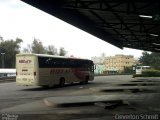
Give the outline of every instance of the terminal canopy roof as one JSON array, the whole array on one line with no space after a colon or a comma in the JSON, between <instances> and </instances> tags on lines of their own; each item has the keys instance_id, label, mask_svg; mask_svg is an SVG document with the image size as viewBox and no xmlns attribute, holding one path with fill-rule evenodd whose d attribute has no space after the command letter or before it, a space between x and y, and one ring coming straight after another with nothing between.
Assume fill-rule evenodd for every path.
<instances>
[{"instance_id":1,"label":"terminal canopy roof","mask_svg":"<svg viewBox=\"0 0 160 120\"><path fill-rule=\"evenodd\" d=\"M99 38L116 46L120 48L126 47L131 48L143 50L155 52L160 52L160 0L21 0L54 16L85 31Z\"/></svg>"}]
</instances>

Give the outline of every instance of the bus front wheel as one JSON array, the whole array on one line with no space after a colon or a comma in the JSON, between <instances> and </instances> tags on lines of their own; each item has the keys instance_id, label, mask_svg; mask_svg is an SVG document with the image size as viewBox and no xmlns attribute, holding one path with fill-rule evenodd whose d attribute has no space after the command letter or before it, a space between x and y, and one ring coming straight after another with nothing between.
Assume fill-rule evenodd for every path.
<instances>
[{"instance_id":1,"label":"bus front wheel","mask_svg":"<svg viewBox=\"0 0 160 120\"><path fill-rule=\"evenodd\" d=\"M62 87L65 85L65 80L66 79L62 78L61 77L59 85Z\"/></svg>"},{"instance_id":2,"label":"bus front wheel","mask_svg":"<svg viewBox=\"0 0 160 120\"><path fill-rule=\"evenodd\" d=\"M84 81L79 82L82 84L88 84L89 76L86 76Z\"/></svg>"},{"instance_id":3,"label":"bus front wheel","mask_svg":"<svg viewBox=\"0 0 160 120\"><path fill-rule=\"evenodd\" d=\"M85 83L86 84L88 84L89 76L86 76Z\"/></svg>"}]
</instances>

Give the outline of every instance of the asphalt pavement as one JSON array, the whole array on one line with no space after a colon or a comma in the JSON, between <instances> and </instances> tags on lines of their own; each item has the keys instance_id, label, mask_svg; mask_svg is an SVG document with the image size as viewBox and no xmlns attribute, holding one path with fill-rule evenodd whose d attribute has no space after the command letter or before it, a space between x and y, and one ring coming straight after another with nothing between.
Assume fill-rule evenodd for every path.
<instances>
[{"instance_id":1,"label":"asphalt pavement","mask_svg":"<svg viewBox=\"0 0 160 120\"><path fill-rule=\"evenodd\" d=\"M41 87L27 86L16 86L16 82L6 83L0 83L0 108L1 118L4 118L10 116L14 117L18 117L18 119L26 120L30 119L31 120L43 119L50 120L54 119L55 120L66 120L70 119L75 120L80 120L84 119L88 120L93 119L93 120L104 119L115 119L124 114L135 114L140 116L144 115L158 115L160 112L160 104L159 100L160 96L160 89L159 85L160 81L160 78L133 78L129 75L119 75L115 76L101 76L95 77L95 80L85 85L80 84L76 83L72 85L65 85L65 87L61 87L57 86L49 89L45 89ZM159 118L160 116L154 118Z\"/></svg>"}]
</instances>

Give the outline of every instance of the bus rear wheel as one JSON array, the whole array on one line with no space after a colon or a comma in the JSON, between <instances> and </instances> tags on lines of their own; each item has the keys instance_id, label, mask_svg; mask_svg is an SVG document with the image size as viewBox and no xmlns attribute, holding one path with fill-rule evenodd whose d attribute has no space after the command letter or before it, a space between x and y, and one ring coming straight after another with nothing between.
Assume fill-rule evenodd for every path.
<instances>
[{"instance_id":1,"label":"bus rear wheel","mask_svg":"<svg viewBox=\"0 0 160 120\"><path fill-rule=\"evenodd\" d=\"M85 84L88 84L88 80L85 80Z\"/></svg>"},{"instance_id":2,"label":"bus rear wheel","mask_svg":"<svg viewBox=\"0 0 160 120\"><path fill-rule=\"evenodd\" d=\"M48 89L49 87L49 85L44 85L42 86L44 89Z\"/></svg>"},{"instance_id":3,"label":"bus rear wheel","mask_svg":"<svg viewBox=\"0 0 160 120\"><path fill-rule=\"evenodd\" d=\"M62 87L65 85L65 80L66 79L62 78L61 77L59 85Z\"/></svg>"},{"instance_id":4,"label":"bus rear wheel","mask_svg":"<svg viewBox=\"0 0 160 120\"><path fill-rule=\"evenodd\" d=\"M54 85L44 85L42 86L44 89L48 89L54 87Z\"/></svg>"},{"instance_id":5,"label":"bus rear wheel","mask_svg":"<svg viewBox=\"0 0 160 120\"><path fill-rule=\"evenodd\" d=\"M86 76L84 81L79 82L82 84L88 84L89 76Z\"/></svg>"},{"instance_id":6,"label":"bus rear wheel","mask_svg":"<svg viewBox=\"0 0 160 120\"><path fill-rule=\"evenodd\" d=\"M86 76L85 83L86 84L88 84L89 78L89 76Z\"/></svg>"}]
</instances>

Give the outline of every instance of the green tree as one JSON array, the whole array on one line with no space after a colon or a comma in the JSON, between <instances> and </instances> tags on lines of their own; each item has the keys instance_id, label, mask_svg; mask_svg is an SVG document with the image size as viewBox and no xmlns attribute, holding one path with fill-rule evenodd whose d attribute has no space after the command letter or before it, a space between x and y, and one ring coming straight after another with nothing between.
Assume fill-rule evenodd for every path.
<instances>
[{"instance_id":1,"label":"green tree","mask_svg":"<svg viewBox=\"0 0 160 120\"><path fill-rule=\"evenodd\" d=\"M147 52L143 52L141 57L139 58L139 62L143 65L150 65L150 59L151 61L150 54Z\"/></svg>"},{"instance_id":2,"label":"green tree","mask_svg":"<svg viewBox=\"0 0 160 120\"><path fill-rule=\"evenodd\" d=\"M43 54L47 53L46 52L46 50L41 41L35 38L34 39L32 45L31 49L32 47L32 53Z\"/></svg>"},{"instance_id":3,"label":"green tree","mask_svg":"<svg viewBox=\"0 0 160 120\"><path fill-rule=\"evenodd\" d=\"M53 55L57 55L58 53L57 54L57 50L53 45L49 45L47 49L46 48L47 54Z\"/></svg>"},{"instance_id":4,"label":"green tree","mask_svg":"<svg viewBox=\"0 0 160 120\"><path fill-rule=\"evenodd\" d=\"M22 39L18 38L15 39L17 40L1 40L0 45L0 54L1 52L0 57L1 62L0 60L0 65L2 68L2 60L4 60L4 64L5 68L15 68L15 55L19 53L20 53L20 44L22 41ZM2 52L3 54L5 56L2 56ZM5 58L2 58L3 57Z\"/></svg>"},{"instance_id":5,"label":"green tree","mask_svg":"<svg viewBox=\"0 0 160 120\"><path fill-rule=\"evenodd\" d=\"M141 57L139 58L139 62L143 65L151 66L152 68L156 69L160 69L160 53L154 53L154 52L150 54L146 52L143 52Z\"/></svg>"},{"instance_id":6,"label":"green tree","mask_svg":"<svg viewBox=\"0 0 160 120\"><path fill-rule=\"evenodd\" d=\"M28 48L24 48L22 52L25 53L29 53L44 54L57 55L64 56L68 53L67 52L62 46L60 49L58 54L57 49L57 48L53 46L55 45L50 45L47 47L43 46L42 42L39 40L34 38L33 42L26 47Z\"/></svg>"},{"instance_id":7,"label":"green tree","mask_svg":"<svg viewBox=\"0 0 160 120\"><path fill-rule=\"evenodd\" d=\"M150 66L156 69L160 69L160 53L151 53L150 56Z\"/></svg>"},{"instance_id":8,"label":"green tree","mask_svg":"<svg viewBox=\"0 0 160 120\"><path fill-rule=\"evenodd\" d=\"M28 43L27 48L23 48L22 54L23 53L31 53L32 51L31 45L29 44Z\"/></svg>"},{"instance_id":9,"label":"green tree","mask_svg":"<svg viewBox=\"0 0 160 120\"><path fill-rule=\"evenodd\" d=\"M67 52L62 46L59 51L59 56L64 56L68 53Z\"/></svg>"},{"instance_id":10,"label":"green tree","mask_svg":"<svg viewBox=\"0 0 160 120\"><path fill-rule=\"evenodd\" d=\"M124 69L122 73L127 74L133 74L134 73L133 68L133 66L127 66L125 67L124 68Z\"/></svg>"}]
</instances>

